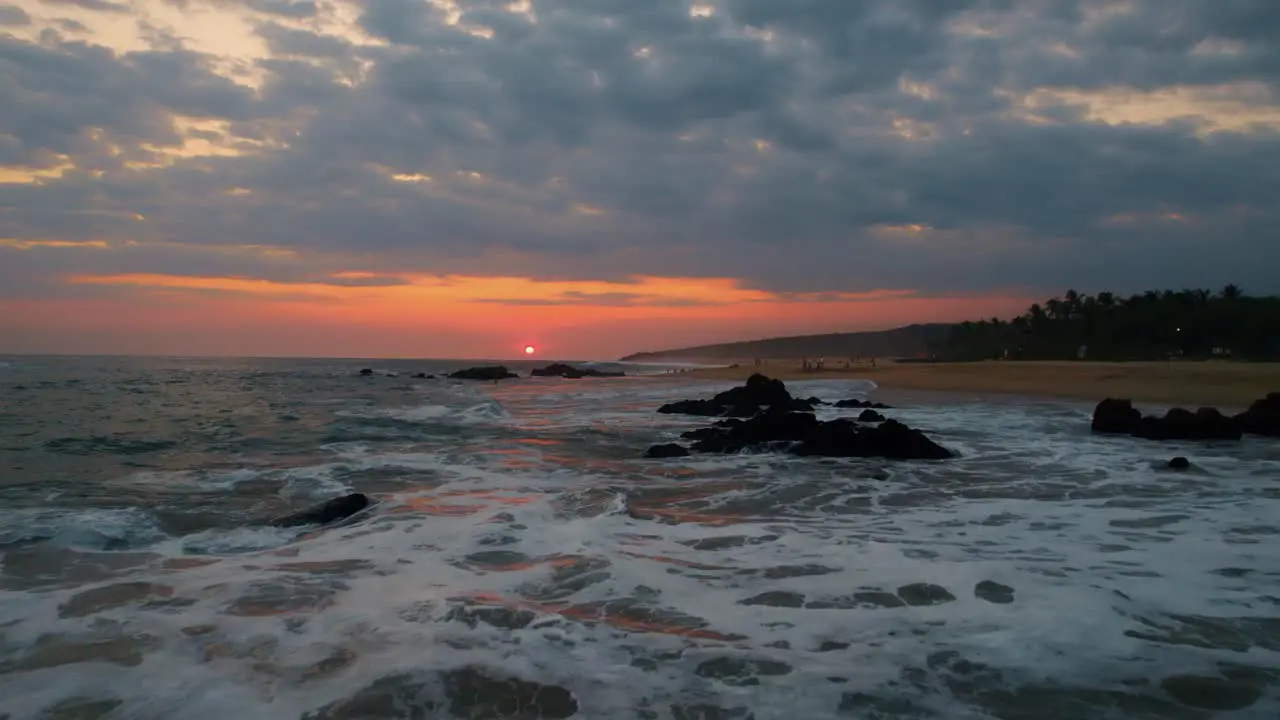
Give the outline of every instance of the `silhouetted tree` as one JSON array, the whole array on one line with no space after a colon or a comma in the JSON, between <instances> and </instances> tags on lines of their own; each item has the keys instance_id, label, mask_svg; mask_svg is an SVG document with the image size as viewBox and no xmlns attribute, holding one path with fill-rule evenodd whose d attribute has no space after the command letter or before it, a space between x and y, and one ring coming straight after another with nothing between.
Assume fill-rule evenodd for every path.
<instances>
[{"instance_id":1,"label":"silhouetted tree","mask_svg":"<svg viewBox=\"0 0 1280 720\"><path fill-rule=\"evenodd\" d=\"M1206 289L1149 291L1119 299L1110 291L1091 296L1068 289L1062 297L1031 305L1027 312L1006 322L998 318L962 323L954 327L938 356L962 360L1007 357L1029 359L1067 359L1077 357L1079 346L1086 346L1089 359L1153 359L1176 355L1208 358L1227 352L1239 359L1280 359L1280 296L1249 297L1236 285L1226 285L1218 294Z\"/></svg>"}]
</instances>

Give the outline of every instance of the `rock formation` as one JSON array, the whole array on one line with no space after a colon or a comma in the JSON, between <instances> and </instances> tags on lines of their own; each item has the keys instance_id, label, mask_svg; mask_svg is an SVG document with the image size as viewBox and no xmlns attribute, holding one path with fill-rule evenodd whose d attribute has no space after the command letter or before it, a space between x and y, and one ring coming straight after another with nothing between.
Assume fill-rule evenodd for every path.
<instances>
[{"instance_id":1,"label":"rock formation","mask_svg":"<svg viewBox=\"0 0 1280 720\"><path fill-rule=\"evenodd\" d=\"M457 371L448 375L449 378L453 379L493 381L518 378L518 375L510 371L504 366L480 366Z\"/></svg>"},{"instance_id":2,"label":"rock formation","mask_svg":"<svg viewBox=\"0 0 1280 720\"><path fill-rule=\"evenodd\" d=\"M793 398L782 381L756 373L750 376L744 385L719 393L709 400L684 400L666 404L657 409L660 414L684 414L711 417L751 417L765 407L795 411L811 411L813 407L812 401Z\"/></svg>"},{"instance_id":3,"label":"rock formation","mask_svg":"<svg viewBox=\"0 0 1280 720\"><path fill-rule=\"evenodd\" d=\"M606 372L590 368L578 368L562 363L554 363L543 368L534 369L530 375L537 377L559 377L571 379L613 377L622 377L626 373L618 372Z\"/></svg>"},{"instance_id":4,"label":"rock formation","mask_svg":"<svg viewBox=\"0 0 1280 720\"><path fill-rule=\"evenodd\" d=\"M348 495L332 499L326 502L296 513L274 519L269 524L278 527L292 527L311 524L328 524L351 516L366 508L370 503L368 497L362 493L354 493Z\"/></svg>"},{"instance_id":5,"label":"rock formation","mask_svg":"<svg viewBox=\"0 0 1280 720\"><path fill-rule=\"evenodd\" d=\"M1092 432L1102 434L1125 434L1144 439L1155 440L1240 440L1243 432L1241 419L1224 416L1215 408L1202 408L1194 412L1181 408L1172 408L1163 416L1143 416L1140 411L1132 407L1131 400L1106 398L1096 406L1091 425Z\"/></svg>"}]
</instances>

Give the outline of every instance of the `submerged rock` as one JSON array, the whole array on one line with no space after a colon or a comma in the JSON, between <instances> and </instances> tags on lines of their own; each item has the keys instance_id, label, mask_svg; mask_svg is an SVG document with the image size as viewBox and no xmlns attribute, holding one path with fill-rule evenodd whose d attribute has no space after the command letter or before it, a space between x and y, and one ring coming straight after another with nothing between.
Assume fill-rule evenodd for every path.
<instances>
[{"instance_id":1,"label":"submerged rock","mask_svg":"<svg viewBox=\"0 0 1280 720\"><path fill-rule=\"evenodd\" d=\"M420 372L411 376L415 379L434 379L435 377L434 375L430 375L425 373Z\"/></svg>"},{"instance_id":2,"label":"submerged rock","mask_svg":"<svg viewBox=\"0 0 1280 720\"><path fill-rule=\"evenodd\" d=\"M955 596L941 586L929 583L914 583L898 588L897 595L910 606L927 606L947 603L956 600Z\"/></svg>"},{"instance_id":3,"label":"submerged rock","mask_svg":"<svg viewBox=\"0 0 1280 720\"><path fill-rule=\"evenodd\" d=\"M1143 439L1158 440L1240 440L1243 433L1241 419L1224 416L1215 408L1201 408L1194 413L1182 408L1171 408L1163 417L1142 415L1140 411L1133 407L1130 400L1106 398L1096 406L1091 423L1092 432L1102 434L1125 434Z\"/></svg>"},{"instance_id":4,"label":"submerged rock","mask_svg":"<svg viewBox=\"0 0 1280 720\"><path fill-rule=\"evenodd\" d=\"M578 712L578 702L571 692L563 687L492 675L488 670L472 667L436 673L399 673L386 676L349 696L304 714L301 720L371 720L375 718L418 720L440 717L475 718L507 718L522 720L570 718Z\"/></svg>"},{"instance_id":5,"label":"submerged rock","mask_svg":"<svg viewBox=\"0 0 1280 720\"><path fill-rule=\"evenodd\" d=\"M1169 460L1167 464L1168 469L1182 470L1189 469L1191 465L1190 461L1186 457L1178 456Z\"/></svg>"},{"instance_id":6,"label":"submerged rock","mask_svg":"<svg viewBox=\"0 0 1280 720\"><path fill-rule=\"evenodd\" d=\"M371 377L374 371L370 368L362 368L358 374L363 377Z\"/></svg>"},{"instance_id":7,"label":"submerged rock","mask_svg":"<svg viewBox=\"0 0 1280 720\"><path fill-rule=\"evenodd\" d=\"M1201 709L1224 711L1240 710L1252 706L1261 698L1262 690L1261 684L1217 677L1181 675L1165 678L1161 683L1161 687L1182 704Z\"/></svg>"},{"instance_id":8,"label":"submerged rock","mask_svg":"<svg viewBox=\"0 0 1280 720\"><path fill-rule=\"evenodd\" d=\"M657 411L664 414L684 414L713 417L717 416L750 417L765 407L798 411L811 411L814 404L810 401L792 397L782 381L756 373L749 377L745 384L720 393L709 400L684 400L666 404Z\"/></svg>"},{"instance_id":9,"label":"submerged rock","mask_svg":"<svg viewBox=\"0 0 1280 720\"><path fill-rule=\"evenodd\" d=\"M1015 592L1014 588L989 580L984 580L976 584L974 591L975 597L996 604L1009 604L1013 602Z\"/></svg>"},{"instance_id":10,"label":"submerged rock","mask_svg":"<svg viewBox=\"0 0 1280 720\"><path fill-rule=\"evenodd\" d=\"M651 446L646 452L645 458L652 459L659 459L685 457L690 455L689 450L678 444L670 443Z\"/></svg>"},{"instance_id":11,"label":"submerged rock","mask_svg":"<svg viewBox=\"0 0 1280 720\"><path fill-rule=\"evenodd\" d=\"M852 408L856 409L860 408L877 409L891 409L891 406L882 403L856 399L840 400L835 403L835 407L847 409Z\"/></svg>"},{"instance_id":12,"label":"submerged rock","mask_svg":"<svg viewBox=\"0 0 1280 720\"><path fill-rule=\"evenodd\" d=\"M788 663L762 658L717 657L699 664L695 670L696 674L703 677L716 679L728 685L741 686L750 686L759 685L758 676L776 676L789 674L793 669Z\"/></svg>"},{"instance_id":13,"label":"submerged rock","mask_svg":"<svg viewBox=\"0 0 1280 720\"><path fill-rule=\"evenodd\" d=\"M558 377L570 379L614 377L622 377L626 374L622 372L606 372L590 368L578 368L562 363L554 363L543 368L534 369L530 374L535 377Z\"/></svg>"},{"instance_id":14,"label":"submerged rock","mask_svg":"<svg viewBox=\"0 0 1280 720\"><path fill-rule=\"evenodd\" d=\"M310 524L328 524L348 517L357 513L366 508L370 504L368 496L363 493L355 493L333 499L321 504L296 513L273 519L269 524L278 527L292 527Z\"/></svg>"},{"instance_id":15,"label":"submerged rock","mask_svg":"<svg viewBox=\"0 0 1280 720\"><path fill-rule=\"evenodd\" d=\"M1271 392L1267 396L1252 403L1249 409L1235 417L1245 433L1274 437L1280 437L1280 392Z\"/></svg>"},{"instance_id":16,"label":"submerged rock","mask_svg":"<svg viewBox=\"0 0 1280 720\"><path fill-rule=\"evenodd\" d=\"M447 376L452 379L475 380L487 381L490 380L496 381L498 380L518 378L519 376L504 366L480 366L457 371Z\"/></svg>"}]
</instances>

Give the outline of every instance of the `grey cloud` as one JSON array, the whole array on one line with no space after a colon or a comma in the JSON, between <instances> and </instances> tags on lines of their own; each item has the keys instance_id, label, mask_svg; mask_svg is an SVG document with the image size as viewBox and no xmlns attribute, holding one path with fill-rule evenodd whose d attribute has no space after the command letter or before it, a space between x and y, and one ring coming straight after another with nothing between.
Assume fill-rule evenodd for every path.
<instances>
[{"instance_id":1,"label":"grey cloud","mask_svg":"<svg viewBox=\"0 0 1280 720\"><path fill-rule=\"evenodd\" d=\"M317 3L312 0L245 0L246 5L260 12L292 18L307 18L314 17L319 11Z\"/></svg>"},{"instance_id":2,"label":"grey cloud","mask_svg":"<svg viewBox=\"0 0 1280 720\"><path fill-rule=\"evenodd\" d=\"M30 15L20 7L14 5L4 4L0 4L0 26L21 27L30 25L32 21Z\"/></svg>"},{"instance_id":3,"label":"grey cloud","mask_svg":"<svg viewBox=\"0 0 1280 720\"><path fill-rule=\"evenodd\" d=\"M292 19L327 12L325 4L241 2L279 18L254 25L275 56L258 64L266 83L255 92L212 73L210 59L179 47L117 56L87 43L30 44L0 37L0 96L19 100L0 107L0 163L49 168L67 154L82 168L40 185L0 188L0 237L148 238L215 247L248 242L296 248L295 264L237 256L236 273L281 279L318 277L337 255L371 272L476 272L616 280L635 274L736 277L753 287L785 292L913 288L924 294L1034 288L1240 283L1255 290L1280 289L1271 273L1280 181L1280 131L1203 134L1195 123L1105 125L1070 103L1038 108L1039 122L1022 120L1021 95L1038 88L1087 89L1121 85L1143 90L1252 81L1273 90L1241 102L1280 107L1277 4L1270 1L1134 0L1129 13L1097 14L1106 3L1083 0L848 1L719 0L711 17L692 17L685 0L532 0L535 24L497 0L459 0L460 25L448 26L444 11L421 0L369 0L354 4L362 28L390 45L361 44L302 28ZM127 166L181 141L170 114L227 120L230 136L200 130L205 139L266 148L240 157L196 158L154 171ZM182 253L164 255L164 272L190 272L202 262ZM883 225L927 225L917 237L884 232ZM565 298L554 302L642 302L632 297ZM119 268L158 265L112 255ZM474 25L493 31L492 41L462 31Z\"/></svg>"},{"instance_id":4,"label":"grey cloud","mask_svg":"<svg viewBox=\"0 0 1280 720\"><path fill-rule=\"evenodd\" d=\"M43 4L66 7L77 7L82 9L101 12L120 13L129 13L132 9L128 3L109 0L41 0Z\"/></svg>"},{"instance_id":5,"label":"grey cloud","mask_svg":"<svg viewBox=\"0 0 1280 720\"><path fill-rule=\"evenodd\" d=\"M59 27L66 32L81 33L86 33L90 32L89 28L81 22L70 18L61 18L55 21Z\"/></svg>"}]
</instances>

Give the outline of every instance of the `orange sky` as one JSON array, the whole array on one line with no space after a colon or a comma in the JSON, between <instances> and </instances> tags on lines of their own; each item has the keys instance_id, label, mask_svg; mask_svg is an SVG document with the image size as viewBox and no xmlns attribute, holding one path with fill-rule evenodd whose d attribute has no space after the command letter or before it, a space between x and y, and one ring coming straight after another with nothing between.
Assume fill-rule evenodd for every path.
<instances>
[{"instance_id":1,"label":"orange sky","mask_svg":"<svg viewBox=\"0 0 1280 720\"><path fill-rule=\"evenodd\" d=\"M591 281L541 282L515 277L421 276L370 278L367 273L336 273L332 280L380 280L404 284L353 287L315 282L286 283L254 279L141 274L63 276L64 284L110 290L108 297L30 301L0 301L10 338L33 352L145 354L517 358L526 344L537 346L539 358L612 358L636 351L790 334L885 328L915 322L956 320L1019 312L1031 301L1019 296L924 298L903 290L841 295L787 297L744 288L731 279L635 278L631 284Z\"/></svg>"}]
</instances>

